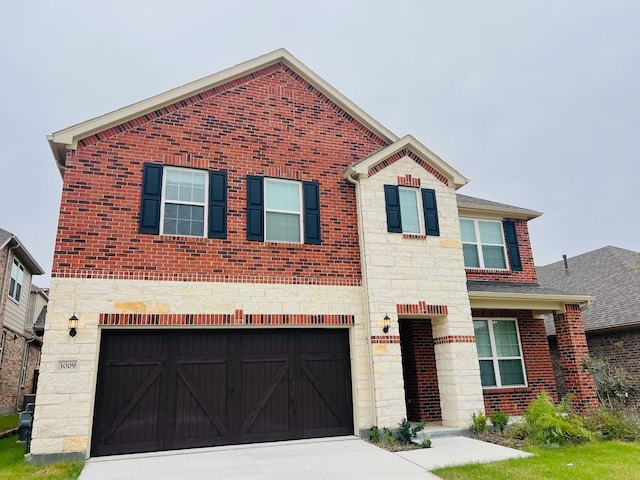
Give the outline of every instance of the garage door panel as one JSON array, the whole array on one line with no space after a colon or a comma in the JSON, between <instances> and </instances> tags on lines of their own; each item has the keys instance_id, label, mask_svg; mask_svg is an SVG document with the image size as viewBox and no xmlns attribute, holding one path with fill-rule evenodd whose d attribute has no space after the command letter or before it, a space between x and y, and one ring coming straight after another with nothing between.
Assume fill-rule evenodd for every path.
<instances>
[{"instance_id":1,"label":"garage door panel","mask_svg":"<svg viewBox=\"0 0 640 480\"><path fill-rule=\"evenodd\" d=\"M318 437L353 433L350 365L348 331L344 329L213 330L103 331L99 365L91 455L106 455L203 446Z\"/></svg>"}]
</instances>

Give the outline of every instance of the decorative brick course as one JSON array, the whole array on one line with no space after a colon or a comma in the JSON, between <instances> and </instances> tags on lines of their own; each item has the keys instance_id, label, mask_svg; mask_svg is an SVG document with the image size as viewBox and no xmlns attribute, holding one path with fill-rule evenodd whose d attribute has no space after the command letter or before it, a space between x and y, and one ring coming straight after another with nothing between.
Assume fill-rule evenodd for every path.
<instances>
[{"instance_id":1,"label":"decorative brick course","mask_svg":"<svg viewBox=\"0 0 640 480\"><path fill-rule=\"evenodd\" d=\"M447 305L428 305L425 301L421 301L416 304L400 304L396 305L397 315L409 314L441 315L448 315L448 309Z\"/></svg>"},{"instance_id":2,"label":"decorative brick course","mask_svg":"<svg viewBox=\"0 0 640 480\"><path fill-rule=\"evenodd\" d=\"M412 151L408 149L402 149L402 150L378 163L369 169L368 176L371 177L388 166L405 157L409 157L439 180L441 182L445 185L449 185L448 179L420 157Z\"/></svg>"},{"instance_id":3,"label":"decorative brick course","mask_svg":"<svg viewBox=\"0 0 640 480\"><path fill-rule=\"evenodd\" d=\"M476 341L475 336L471 336L461 335L457 336L452 335L448 336L440 337L434 339L434 344L438 345L452 343L475 343Z\"/></svg>"},{"instance_id":4,"label":"decorative brick course","mask_svg":"<svg viewBox=\"0 0 640 480\"><path fill-rule=\"evenodd\" d=\"M371 343L374 344L399 344L400 342L400 336L398 335L391 335L377 336L373 335L375 336L371 336Z\"/></svg>"},{"instance_id":5,"label":"decorative brick course","mask_svg":"<svg viewBox=\"0 0 640 480\"><path fill-rule=\"evenodd\" d=\"M253 326L278 325L304 326L315 325L350 326L354 325L354 315L318 314L246 314L241 310L237 310L232 314L137 314L133 313L99 314L99 325L106 326L225 326L251 325Z\"/></svg>"},{"instance_id":6,"label":"decorative brick course","mask_svg":"<svg viewBox=\"0 0 640 480\"><path fill-rule=\"evenodd\" d=\"M419 187L421 186L421 182L420 178L416 178L409 174L405 175L397 178L397 183L399 186L414 187Z\"/></svg>"}]
</instances>

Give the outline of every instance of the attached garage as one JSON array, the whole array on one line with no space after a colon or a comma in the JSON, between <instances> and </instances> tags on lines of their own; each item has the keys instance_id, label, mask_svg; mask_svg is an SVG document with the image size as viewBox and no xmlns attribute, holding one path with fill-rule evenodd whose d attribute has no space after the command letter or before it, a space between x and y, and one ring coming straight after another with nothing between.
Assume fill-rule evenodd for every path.
<instances>
[{"instance_id":1,"label":"attached garage","mask_svg":"<svg viewBox=\"0 0 640 480\"><path fill-rule=\"evenodd\" d=\"M131 330L104 330L102 335L94 415L91 454L95 456L221 445L345 435L353 434L353 421L349 336L348 329L298 329L220 330Z\"/></svg>"}]
</instances>

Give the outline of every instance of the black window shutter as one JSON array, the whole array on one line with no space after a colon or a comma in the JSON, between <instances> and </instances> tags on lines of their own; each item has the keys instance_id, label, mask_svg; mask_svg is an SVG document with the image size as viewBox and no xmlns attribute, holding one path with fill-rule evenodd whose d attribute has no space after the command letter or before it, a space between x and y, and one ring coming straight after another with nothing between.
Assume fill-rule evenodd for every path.
<instances>
[{"instance_id":1,"label":"black window shutter","mask_svg":"<svg viewBox=\"0 0 640 480\"><path fill-rule=\"evenodd\" d=\"M515 224L514 222L509 220L504 220L503 224L506 240L506 244L512 271L522 271L522 267L516 233Z\"/></svg>"},{"instance_id":2,"label":"black window shutter","mask_svg":"<svg viewBox=\"0 0 640 480\"><path fill-rule=\"evenodd\" d=\"M319 188L319 182L313 181L315 182L303 182L304 221L304 242L307 244L321 244L320 219Z\"/></svg>"},{"instance_id":3,"label":"black window shutter","mask_svg":"<svg viewBox=\"0 0 640 480\"><path fill-rule=\"evenodd\" d=\"M139 233L148 234L159 234L160 226L160 214L162 190L162 184L163 166L159 164L145 163L143 169L141 205L139 220Z\"/></svg>"},{"instance_id":4,"label":"black window shutter","mask_svg":"<svg viewBox=\"0 0 640 480\"><path fill-rule=\"evenodd\" d=\"M213 238L226 239L227 235L227 175L226 171L209 171L209 194L208 237Z\"/></svg>"},{"instance_id":5,"label":"black window shutter","mask_svg":"<svg viewBox=\"0 0 640 480\"><path fill-rule=\"evenodd\" d=\"M264 241L264 188L263 177L248 175L247 178L247 240L260 241Z\"/></svg>"},{"instance_id":6,"label":"black window shutter","mask_svg":"<svg viewBox=\"0 0 640 480\"><path fill-rule=\"evenodd\" d=\"M399 193L398 186L392 185L384 185L385 201L386 208L387 228L388 232L400 233L402 232L400 208Z\"/></svg>"},{"instance_id":7,"label":"black window shutter","mask_svg":"<svg viewBox=\"0 0 640 480\"><path fill-rule=\"evenodd\" d=\"M440 234L435 189L421 189L422 196L425 224L426 235L439 236Z\"/></svg>"}]
</instances>

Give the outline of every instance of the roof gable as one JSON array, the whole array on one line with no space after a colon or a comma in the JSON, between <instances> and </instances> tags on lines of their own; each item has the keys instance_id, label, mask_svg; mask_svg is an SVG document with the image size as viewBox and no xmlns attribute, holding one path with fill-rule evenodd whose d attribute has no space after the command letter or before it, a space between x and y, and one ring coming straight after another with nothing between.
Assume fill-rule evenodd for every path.
<instances>
[{"instance_id":1,"label":"roof gable","mask_svg":"<svg viewBox=\"0 0 640 480\"><path fill-rule=\"evenodd\" d=\"M366 178L376 173L401 158L410 157L442 182L457 189L465 185L469 180L417 140L410 134L402 138L351 166L345 172L345 177L350 176L357 178Z\"/></svg>"},{"instance_id":2,"label":"roof gable","mask_svg":"<svg viewBox=\"0 0 640 480\"><path fill-rule=\"evenodd\" d=\"M163 109L213 89L233 82L273 65L283 64L309 83L313 88L333 102L346 113L347 117L355 119L368 129L387 143L396 142L397 136L383 126L305 65L284 49L279 49L222 71L106 114L66 128L47 136L48 141L58 166L62 173L66 156L66 150L76 149L79 141L89 136L97 134L147 115L155 118L163 113Z\"/></svg>"}]
</instances>

